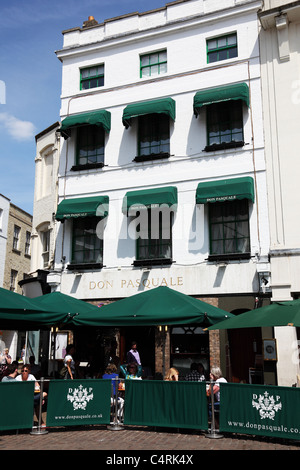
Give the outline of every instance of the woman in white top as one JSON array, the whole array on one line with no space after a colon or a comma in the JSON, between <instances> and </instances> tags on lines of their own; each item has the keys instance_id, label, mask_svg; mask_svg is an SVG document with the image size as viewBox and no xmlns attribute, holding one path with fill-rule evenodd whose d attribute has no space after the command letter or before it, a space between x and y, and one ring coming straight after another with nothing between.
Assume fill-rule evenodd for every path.
<instances>
[{"instance_id":1,"label":"woman in white top","mask_svg":"<svg viewBox=\"0 0 300 470\"><path fill-rule=\"evenodd\" d=\"M214 398L215 398L214 402L215 404L220 402L220 383L227 383L227 380L222 376L222 372L220 368L219 367L215 367L211 369L210 375L210 379L215 383L213 387ZM209 388L208 391L207 395L209 396L211 392L211 388Z\"/></svg>"},{"instance_id":2,"label":"woman in white top","mask_svg":"<svg viewBox=\"0 0 300 470\"><path fill-rule=\"evenodd\" d=\"M75 348L73 344L69 344L66 349L66 355L64 359L64 364L67 368L67 372L65 376L65 379L69 379L73 380L75 377L76 368L75 367L75 361L73 357L73 356L75 352Z\"/></svg>"},{"instance_id":3,"label":"woman in white top","mask_svg":"<svg viewBox=\"0 0 300 470\"><path fill-rule=\"evenodd\" d=\"M35 381L34 399L34 403L35 411L38 418L39 415L39 404L41 397L39 384L35 377L31 374L30 373L30 366L29 364L25 364L22 368L21 370L21 374L17 376L15 380L20 382L27 381ZM44 400L48 393L44 392L43 393L42 399ZM46 426L41 418L41 423L44 428Z\"/></svg>"}]
</instances>

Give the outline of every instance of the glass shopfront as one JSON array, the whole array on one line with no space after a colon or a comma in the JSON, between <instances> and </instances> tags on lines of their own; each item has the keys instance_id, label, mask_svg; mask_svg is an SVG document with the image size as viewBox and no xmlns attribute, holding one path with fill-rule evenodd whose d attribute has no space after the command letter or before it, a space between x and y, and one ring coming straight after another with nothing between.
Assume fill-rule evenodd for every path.
<instances>
[{"instance_id":1,"label":"glass shopfront","mask_svg":"<svg viewBox=\"0 0 300 470\"><path fill-rule=\"evenodd\" d=\"M191 363L201 363L204 368L206 378L208 379L209 375L209 333L198 326L188 326L178 327L176 326L171 328L171 366L179 370L180 378L182 378L190 372Z\"/></svg>"}]
</instances>

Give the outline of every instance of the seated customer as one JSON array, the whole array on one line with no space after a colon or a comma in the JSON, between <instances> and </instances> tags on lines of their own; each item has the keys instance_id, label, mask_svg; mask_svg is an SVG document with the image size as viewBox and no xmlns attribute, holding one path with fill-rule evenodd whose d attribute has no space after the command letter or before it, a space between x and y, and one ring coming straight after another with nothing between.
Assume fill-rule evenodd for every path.
<instances>
[{"instance_id":1,"label":"seated customer","mask_svg":"<svg viewBox=\"0 0 300 470\"><path fill-rule=\"evenodd\" d=\"M190 373L185 376L185 380L188 381L197 381L197 382L201 381L205 381L205 377L203 372L204 370L203 366L202 364L192 363L190 369Z\"/></svg>"},{"instance_id":2,"label":"seated customer","mask_svg":"<svg viewBox=\"0 0 300 470\"><path fill-rule=\"evenodd\" d=\"M111 379L112 384L113 388L113 395L111 398L111 405L115 404L115 397L117 392L116 383L119 383L118 379L117 381L118 376L117 372L117 368L115 364L108 364L104 374L103 373L102 379ZM124 399L120 397L118 397L118 413L117 411L118 418L121 418L122 416L124 404Z\"/></svg>"},{"instance_id":3,"label":"seated customer","mask_svg":"<svg viewBox=\"0 0 300 470\"><path fill-rule=\"evenodd\" d=\"M219 410L220 402L220 383L227 383L227 380L222 376L222 372L220 368L219 367L215 367L211 369L210 376L210 381L215 382L213 386L214 404L214 410L218 411ZM211 396L211 385L207 385L207 393L206 391L207 396ZM210 402L209 404L209 416L211 419L212 413L212 406Z\"/></svg>"},{"instance_id":4,"label":"seated customer","mask_svg":"<svg viewBox=\"0 0 300 470\"><path fill-rule=\"evenodd\" d=\"M31 373L37 380L41 378L41 367L37 364L35 364L35 356L33 355L29 357L29 360Z\"/></svg>"},{"instance_id":5,"label":"seated customer","mask_svg":"<svg viewBox=\"0 0 300 470\"><path fill-rule=\"evenodd\" d=\"M142 379L141 374L142 376L142 368L138 364L133 362L134 363L130 363L127 365L124 364L120 366L120 371L126 380L127 379Z\"/></svg>"},{"instance_id":6,"label":"seated customer","mask_svg":"<svg viewBox=\"0 0 300 470\"><path fill-rule=\"evenodd\" d=\"M179 373L177 369L175 368L170 368L167 373L164 379L166 381L178 381L179 375Z\"/></svg>"},{"instance_id":7,"label":"seated customer","mask_svg":"<svg viewBox=\"0 0 300 470\"><path fill-rule=\"evenodd\" d=\"M135 379L142 380L142 378L139 374L139 369L137 363L132 362L127 365L126 376L125 374L125 379L132 379L137 380Z\"/></svg>"},{"instance_id":8,"label":"seated customer","mask_svg":"<svg viewBox=\"0 0 300 470\"><path fill-rule=\"evenodd\" d=\"M35 410L37 417L39 416L39 405L41 397L43 400L44 400L48 393L44 392L42 397L40 395L40 388L39 384L36 379L31 373L30 375L30 366L29 364L25 364L22 368L21 370L21 374L16 377L16 381L21 381L19 382L26 381L35 381L35 388L34 392L35 392L34 398L34 402ZM44 427L44 424L42 420L42 424Z\"/></svg>"},{"instance_id":9,"label":"seated customer","mask_svg":"<svg viewBox=\"0 0 300 470\"><path fill-rule=\"evenodd\" d=\"M8 365L4 376L1 381L1 382L5 382L16 381L16 378L18 374L18 364L17 362L13 362L13 363Z\"/></svg>"}]
</instances>

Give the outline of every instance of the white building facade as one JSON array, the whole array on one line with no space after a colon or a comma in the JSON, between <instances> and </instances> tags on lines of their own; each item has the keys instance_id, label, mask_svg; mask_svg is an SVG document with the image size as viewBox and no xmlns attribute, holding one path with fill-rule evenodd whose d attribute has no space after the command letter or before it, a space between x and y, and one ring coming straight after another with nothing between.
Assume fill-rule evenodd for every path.
<instances>
[{"instance_id":1,"label":"white building facade","mask_svg":"<svg viewBox=\"0 0 300 470\"><path fill-rule=\"evenodd\" d=\"M91 18L80 28L64 31L63 48L56 53L62 64L61 121L61 146L58 176L58 198L54 267L47 279L53 289L96 304L109 302L163 285L212 303L225 310L235 312L253 309L256 302L268 301L270 280L269 251L269 231L261 88L258 11L262 8L262 1L236 1L188 0L169 3L163 8L140 14L135 13L98 23ZM220 355L212 360L228 368L225 358L226 333L221 333L219 340ZM249 363L241 371L236 363L232 374L238 381L247 378ZM157 206L164 204L164 212L159 219ZM174 365L171 340L170 364ZM158 217L155 223L150 214Z\"/></svg>"}]
</instances>

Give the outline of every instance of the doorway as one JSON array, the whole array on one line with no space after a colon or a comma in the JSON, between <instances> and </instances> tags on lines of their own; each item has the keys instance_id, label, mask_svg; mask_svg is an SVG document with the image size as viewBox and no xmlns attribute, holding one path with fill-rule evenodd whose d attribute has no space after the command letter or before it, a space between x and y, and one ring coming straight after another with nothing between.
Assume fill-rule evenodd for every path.
<instances>
[{"instance_id":1,"label":"doorway","mask_svg":"<svg viewBox=\"0 0 300 470\"><path fill-rule=\"evenodd\" d=\"M231 372L231 378L228 379L233 382L244 382L249 383L249 370L253 369L261 373L256 375L262 377L263 362L262 359L262 339L261 328L242 328L239 329L228 330L229 349L229 353ZM248 310L236 310L231 313L236 315L244 312ZM264 383L259 381L256 383Z\"/></svg>"},{"instance_id":2,"label":"doorway","mask_svg":"<svg viewBox=\"0 0 300 470\"><path fill-rule=\"evenodd\" d=\"M121 363L124 364L126 363L126 357L127 353L131 348L132 343L134 340L137 344L137 350L138 350L143 368L143 377L153 377L155 373L155 327L148 327L125 327L120 330L120 353Z\"/></svg>"}]
</instances>

